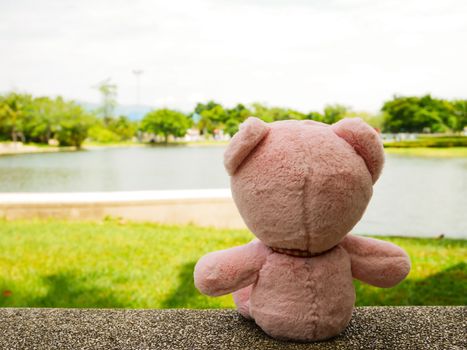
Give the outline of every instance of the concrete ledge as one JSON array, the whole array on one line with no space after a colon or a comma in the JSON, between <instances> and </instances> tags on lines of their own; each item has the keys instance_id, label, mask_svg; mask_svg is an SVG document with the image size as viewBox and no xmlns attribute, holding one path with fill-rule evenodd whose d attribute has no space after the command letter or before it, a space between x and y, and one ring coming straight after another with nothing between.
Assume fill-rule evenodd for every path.
<instances>
[{"instance_id":1,"label":"concrete ledge","mask_svg":"<svg viewBox=\"0 0 467 350\"><path fill-rule=\"evenodd\" d=\"M252 322L242 318L233 310L108 310L70 309L0 309L0 349L209 349L416 349L467 349L467 307L369 307L356 309L351 323L343 334L329 341L307 344L278 342L268 337Z\"/></svg>"},{"instance_id":2,"label":"concrete ledge","mask_svg":"<svg viewBox=\"0 0 467 350\"><path fill-rule=\"evenodd\" d=\"M155 222L169 224L194 224L200 226L209 226L221 228L246 228L232 199L230 189L205 189L201 190L145 191L111 192L68 193L0 193L0 217L8 220L38 218L53 218L73 220L101 220L108 216L137 221Z\"/></svg>"}]
</instances>

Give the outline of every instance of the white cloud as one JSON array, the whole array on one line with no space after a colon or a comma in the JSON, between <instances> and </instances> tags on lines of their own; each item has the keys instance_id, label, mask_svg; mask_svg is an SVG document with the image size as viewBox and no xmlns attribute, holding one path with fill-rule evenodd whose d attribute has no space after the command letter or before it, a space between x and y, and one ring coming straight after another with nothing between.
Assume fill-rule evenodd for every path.
<instances>
[{"instance_id":1,"label":"white cloud","mask_svg":"<svg viewBox=\"0 0 467 350\"><path fill-rule=\"evenodd\" d=\"M141 99L146 104L162 103L185 109L191 108L197 96L216 99L224 103L261 101L274 105L284 105L305 110L322 108L325 103L341 102L359 109L375 110L393 94L420 94L428 92L447 98L466 96L467 28L467 4L464 0L386 1L278 1L189 0L185 1L109 1L51 1L18 0L14 2L0 2L0 92L15 88L39 94L61 94L70 98L97 102L99 94L91 87L103 78L112 77L119 87L119 100L123 103L134 103L136 99L134 68L143 68Z\"/></svg>"}]
</instances>

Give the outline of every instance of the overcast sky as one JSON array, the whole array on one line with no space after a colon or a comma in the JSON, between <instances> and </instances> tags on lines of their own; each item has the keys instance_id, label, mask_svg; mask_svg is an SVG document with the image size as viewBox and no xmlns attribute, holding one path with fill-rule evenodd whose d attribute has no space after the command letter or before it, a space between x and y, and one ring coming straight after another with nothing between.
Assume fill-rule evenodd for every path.
<instances>
[{"instance_id":1,"label":"overcast sky","mask_svg":"<svg viewBox=\"0 0 467 350\"><path fill-rule=\"evenodd\" d=\"M109 76L119 87L118 101L124 105L137 102L136 82L132 69L143 69L141 103L189 110L195 102L211 99L230 105L239 102L247 103L256 101L304 110L321 110L325 104L340 102L359 110L377 111L384 100L395 94L419 94L429 93L446 98L467 98L467 1L463 0L281 0L190 0L184 1L126 0L47 0L0 0L0 93L12 90L31 92L36 95L62 95L68 98L91 102L99 101L99 94L92 86Z\"/></svg>"}]
</instances>

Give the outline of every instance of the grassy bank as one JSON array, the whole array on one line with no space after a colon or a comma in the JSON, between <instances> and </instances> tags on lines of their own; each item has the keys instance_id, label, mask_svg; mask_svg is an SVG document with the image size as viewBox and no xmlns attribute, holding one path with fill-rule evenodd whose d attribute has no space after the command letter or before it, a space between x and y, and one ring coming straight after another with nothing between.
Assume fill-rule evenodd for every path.
<instances>
[{"instance_id":1,"label":"grassy bank","mask_svg":"<svg viewBox=\"0 0 467 350\"><path fill-rule=\"evenodd\" d=\"M467 137L463 136L421 136L416 140L389 142L384 143L386 153L421 157L440 157L444 158L453 157L467 157ZM177 146L200 147L210 147L214 146L219 147L226 146L228 141L205 140L201 141L186 142L184 141L172 141L168 143L157 143L153 144L147 143L138 143L130 141L102 143L88 141L83 144L82 149L89 150L100 148L137 147L156 147ZM13 148L11 143L5 142L0 142L0 155L10 154L39 153L67 151L72 151L77 150L73 147L61 147L30 143L16 149Z\"/></svg>"},{"instance_id":2,"label":"grassy bank","mask_svg":"<svg viewBox=\"0 0 467 350\"><path fill-rule=\"evenodd\" d=\"M443 136L421 135L415 140L411 140L388 142L384 143L385 152L391 154L396 154L409 156L426 157L439 157L443 158L456 157L467 157L467 136Z\"/></svg>"},{"instance_id":3,"label":"grassy bank","mask_svg":"<svg viewBox=\"0 0 467 350\"><path fill-rule=\"evenodd\" d=\"M405 156L421 157L434 158L467 158L467 147L451 147L447 148L417 147L409 147L407 148L385 148L385 153L389 154L393 154Z\"/></svg>"},{"instance_id":4,"label":"grassy bank","mask_svg":"<svg viewBox=\"0 0 467 350\"><path fill-rule=\"evenodd\" d=\"M200 308L232 307L233 303L230 296L211 298L200 295L193 286L192 274L194 265L199 257L207 252L247 243L252 237L249 232L238 230L216 230L190 226L182 227L159 226L154 224L120 223L113 221L98 223L54 221L34 222L22 221L0 222L0 306L60 307L175 308L179 307ZM356 282L358 305L452 305L467 304L464 288L467 282L467 268L465 262L467 251L467 241L451 240L388 238L406 249L411 256L413 267L408 279L397 287L389 290L374 288Z\"/></svg>"},{"instance_id":5,"label":"grassy bank","mask_svg":"<svg viewBox=\"0 0 467 350\"><path fill-rule=\"evenodd\" d=\"M82 145L81 150L89 150L105 148L118 148L141 147L171 147L175 146L190 147L220 147L228 145L228 141L220 141L208 140L206 141L196 141L190 142L180 141L165 143L140 143L128 141L115 143L110 143L86 142ZM0 142L0 156L5 155L28 154L35 153L68 152L77 151L76 147L60 147L41 144L29 143L16 148L12 146L12 143L4 143Z\"/></svg>"},{"instance_id":6,"label":"grassy bank","mask_svg":"<svg viewBox=\"0 0 467 350\"><path fill-rule=\"evenodd\" d=\"M440 136L424 135L420 135L417 139L413 140L407 140L386 142L385 145L386 148L409 148L414 147L418 148L429 147L439 148L460 147L467 147L467 136Z\"/></svg>"},{"instance_id":7,"label":"grassy bank","mask_svg":"<svg viewBox=\"0 0 467 350\"><path fill-rule=\"evenodd\" d=\"M0 156L3 155L29 154L34 153L44 153L66 151L73 151L76 149L73 147L59 147L40 144L31 143L27 144L19 144L15 146L12 142L0 142Z\"/></svg>"}]
</instances>

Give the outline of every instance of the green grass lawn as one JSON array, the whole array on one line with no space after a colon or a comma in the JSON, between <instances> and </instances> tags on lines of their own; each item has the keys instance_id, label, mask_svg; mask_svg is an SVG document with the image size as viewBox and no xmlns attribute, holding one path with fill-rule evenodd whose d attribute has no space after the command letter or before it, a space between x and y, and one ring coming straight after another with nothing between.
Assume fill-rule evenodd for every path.
<instances>
[{"instance_id":1,"label":"green grass lawn","mask_svg":"<svg viewBox=\"0 0 467 350\"><path fill-rule=\"evenodd\" d=\"M230 296L211 298L200 295L193 286L193 267L200 256L210 251L227 248L248 242L253 236L246 231L209 229L190 226L176 227L134 223L122 223L113 220L97 223L91 222L41 221L0 221L0 307L85 307L148 308L209 308L232 307L233 302ZM467 305L467 294L464 289L467 284L467 268L465 262L467 254L467 240L386 238L406 249L412 260L413 267L408 279L393 289L380 289L357 283L357 305Z\"/></svg>"}]
</instances>

